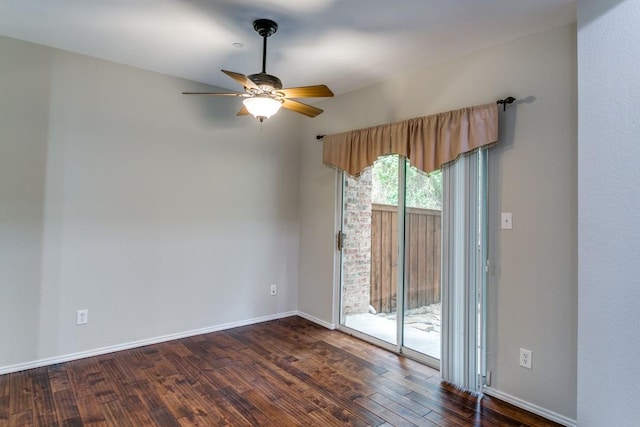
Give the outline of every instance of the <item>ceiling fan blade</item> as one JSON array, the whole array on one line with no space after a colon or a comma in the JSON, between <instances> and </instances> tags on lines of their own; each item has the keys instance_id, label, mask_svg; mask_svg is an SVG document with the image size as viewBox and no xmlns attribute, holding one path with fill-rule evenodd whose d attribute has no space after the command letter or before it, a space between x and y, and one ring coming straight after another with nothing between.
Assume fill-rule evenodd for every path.
<instances>
[{"instance_id":1,"label":"ceiling fan blade","mask_svg":"<svg viewBox=\"0 0 640 427\"><path fill-rule=\"evenodd\" d=\"M220 96L245 96L245 94L243 93L221 93L201 92L182 92L182 94L189 95L199 95Z\"/></svg>"},{"instance_id":2,"label":"ceiling fan blade","mask_svg":"<svg viewBox=\"0 0 640 427\"><path fill-rule=\"evenodd\" d=\"M315 107L285 98L283 101L282 107L296 112L300 113L309 117L315 117L323 112L323 110Z\"/></svg>"},{"instance_id":3,"label":"ceiling fan blade","mask_svg":"<svg viewBox=\"0 0 640 427\"><path fill-rule=\"evenodd\" d=\"M220 70L224 73L241 84L246 88L259 89L259 87L252 81L249 78L242 74L230 71L224 70Z\"/></svg>"},{"instance_id":4,"label":"ceiling fan blade","mask_svg":"<svg viewBox=\"0 0 640 427\"><path fill-rule=\"evenodd\" d=\"M239 116L245 115L249 115L250 114L246 107L247 106L243 106L238 112L236 115Z\"/></svg>"},{"instance_id":5,"label":"ceiling fan blade","mask_svg":"<svg viewBox=\"0 0 640 427\"><path fill-rule=\"evenodd\" d=\"M278 92L283 93L285 97L290 98L322 97L333 97L334 95L332 91L325 85L316 85L312 86L298 87L279 89Z\"/></svg>"}]
</instances>

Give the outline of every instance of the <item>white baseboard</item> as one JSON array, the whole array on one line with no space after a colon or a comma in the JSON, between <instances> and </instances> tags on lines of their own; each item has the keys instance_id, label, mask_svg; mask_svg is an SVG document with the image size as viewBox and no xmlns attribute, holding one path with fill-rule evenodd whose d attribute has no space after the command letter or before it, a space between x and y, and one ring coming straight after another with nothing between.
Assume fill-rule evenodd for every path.
<instances>
[{"instance_id":1,"label":"white baseboard","mask_svg":"<svg viewBox=\"0 0 640 427\"><path fill-rule=\"evenodd\" d=\"M172 334L146 339L110 346L69 354L37 360L29 362L0 367L0 375L71 361L139 347L193 336L235 328L298 315L302 316L296 311L287 312L229 323Z\"/></svg>"},{"instance_id":2,"label":"white baseboard","mask_svg":"<svg viewBox=\"0 0 640 427\"><path fill-rule=\"evenodd\" d=\"M577 421L562 415L536 405L490 387L484 387L483 393L501 400L525 410L543 417L550 420L568 427L574 427L577 425Z\"/></svg>"},{"instance_id":3,"label":"white baseboard","mask_svg":"<svg viewBox=\"0 0 640 427\"><path fill-rule=\"evenodd\" d=\"M303 312L299 311L295 314L305 319L324 327L331 330L335 330L336 329L336 325L335 324L324 321L316 317Z\"/></svg>"}]
</instances>

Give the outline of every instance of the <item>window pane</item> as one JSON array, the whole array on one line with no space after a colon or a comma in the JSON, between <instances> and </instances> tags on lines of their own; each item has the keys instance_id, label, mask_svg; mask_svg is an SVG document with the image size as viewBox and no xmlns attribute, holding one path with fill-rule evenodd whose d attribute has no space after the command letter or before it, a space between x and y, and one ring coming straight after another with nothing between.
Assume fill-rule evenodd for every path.
<instances>
[{"instance_id":1,"label":"window pane","mask_svg":"<svg viewBox=\"0 0 640 427\"><path fill-rule=\"evenodd\" d=\"M378 160L372 168L366 170L357 180L346 177L343 186L343 220L342 229L346 236L342 256L342 298L341 321L346 326L391 344L397 344L397 251L398 239L397 235L398 195L398 156L387 156Z\"/></svg>"},{"instance_id":2,"label":"window pane","mask_svg":"<svg viewBox=\"0 0 640 427\"><path fill-rule=\"evenodd\" d=\"M436 359L440 359L441 301L441 272L442 176L441 171L428 174L410 166L406 161L405 212L405 296L404 319L404 346Z\"/></svg>"}]
</instances>

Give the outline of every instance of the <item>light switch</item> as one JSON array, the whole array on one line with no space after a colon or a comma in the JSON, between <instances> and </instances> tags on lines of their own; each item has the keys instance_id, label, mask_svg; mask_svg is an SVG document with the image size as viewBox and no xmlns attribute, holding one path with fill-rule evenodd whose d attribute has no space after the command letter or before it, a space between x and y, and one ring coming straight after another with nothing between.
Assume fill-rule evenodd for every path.
<instances>
[{"instance_id":1,"label":"light switch","mask_svg":"<svg viewBox=\"0 0 640 427\"><path fill-rule=\"evenodd\" d=\"M502 212L501 217L501 228L504 229L511 229L513 228L512 217L512 213L510 212Z\"/></svg>"}]
</instances>

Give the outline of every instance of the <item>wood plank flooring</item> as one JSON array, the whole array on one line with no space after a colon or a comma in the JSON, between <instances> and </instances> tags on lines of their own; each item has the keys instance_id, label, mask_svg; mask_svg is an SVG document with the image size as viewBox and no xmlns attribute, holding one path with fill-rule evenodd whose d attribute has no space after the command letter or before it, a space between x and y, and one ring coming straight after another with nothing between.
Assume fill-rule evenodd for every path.
<instances>
[{"instance_id":1,"label":"wood plank flooring","mask_svg":"<svg viewBox=\"0 0 640 427\"><path fill-rule=\"evenodd\" d=\"M134 349L0 376L0 427L13 426L318 426L553 426L557 424L487 396L480 399L440 383L438 372L403 357L398 356L337 331L330 331L298 317L283 319Z\"/></svg>"}]
</instances>

